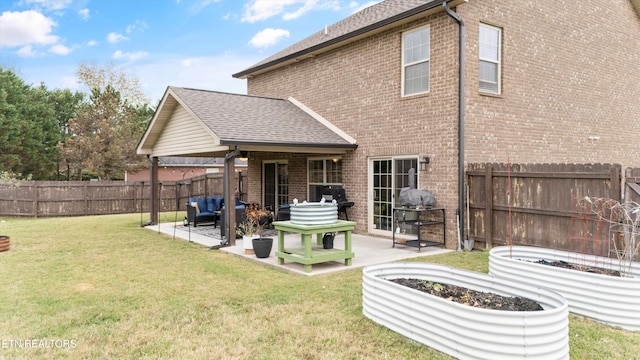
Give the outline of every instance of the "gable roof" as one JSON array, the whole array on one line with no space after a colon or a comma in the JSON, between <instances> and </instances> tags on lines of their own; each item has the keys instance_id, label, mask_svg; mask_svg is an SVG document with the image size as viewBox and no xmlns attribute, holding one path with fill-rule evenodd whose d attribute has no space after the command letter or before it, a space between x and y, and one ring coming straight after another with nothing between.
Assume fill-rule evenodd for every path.
<instances>
[{"instance_id":1,"label":"gable roof","mask_svg":"<svg viewBox=\"0 0 640 360\"><path fill-rule=\"evenodd\" d=\"M300 152L343 152L357 147L355 140L323 118L292 98L286 100L169 86L166 91L161 102L137 148L137 154L154 154L158 156L220 154L236 146L244 150L295 151ZM159 140L168 139L164 142L172 144L161 151L154 151ZM189 127L189 133L182 134L181 127ZM180 141L191 149L178 148ZM183 116L174 116L178 110L182 110ZM194 143L203 143L198 149Z\"/></svg>"},{"instance_id":2,"label":"gable roof","mask_svg":"<svg viewBox=\"0 0 640 360\"><path fill-rule=\"evenodd\" d=\"M320 31L240 72L232 76L238 78L245 78L323 53L337 47L384 30L389 27L397 25L414 20L416 17L423 16L440 11L445 0L386 0L366 8L326 28ZM451 0L448 5L453 7L467 0Z\"/></svg>"}]
</instances>

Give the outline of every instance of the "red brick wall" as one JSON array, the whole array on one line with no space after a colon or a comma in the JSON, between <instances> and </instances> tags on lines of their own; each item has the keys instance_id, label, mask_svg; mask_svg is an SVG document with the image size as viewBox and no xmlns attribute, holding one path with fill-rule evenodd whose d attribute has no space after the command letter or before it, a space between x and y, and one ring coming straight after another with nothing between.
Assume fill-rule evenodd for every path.
<instances>
[{"instance_id":1,"label":"red brick wall","mask_svg":"<svg viewBox=\"0 0 640 360\"><path fill-rule=\"evenodd\" d=\"M466 23L466 43L465 162L552 162L571 163L614 162L629 166L640 166L638 139L640 132L640 73L637 66L640 61L640 21L628 0L571 2L561 1L469 1L456 9ZM428 172L419 172L419 187L433 190L439 205L447 208L449 239L455 239L455 210L457 206L457 99L458 27L454 20L443 13L391 29L351 44L248 80L248 94L281 98L293 96L356 139L359 148L343 157L345 187L351 200L356 202L349 215L358 222L357 232L367 232L368 159L377 156L419 155L432 157ZM426 24L431 28L430 90L428 94L401 98L401 32ZM498 96L480 95L478 91L478 26L480 21L503 28L502 94ZM305 175L299 179L306 183L306 163L303 157L300 168ZM290 184L295 187L294 176L290 176Z\"/></svg>"},{"instance_id":2,"label":"red brick wall","mask_svg":"<svg viewBox=\"0 0 640 360\"><path fill-rule=\"evenodd\" d=\"M575 2L559 1L472 1L458 8L467 25L467 58L469 65L466 72L469 83L466 89L466 162L506 162L509 157L512 162L527 163L621 163L623 167L640 165L640 64L640 20L629 0L615 0L605 3L596 0ZM480 21L503 28L503 95L496 97L480 95L477 87L478 67L477 34Z\"/></svg>"}]
</instances>

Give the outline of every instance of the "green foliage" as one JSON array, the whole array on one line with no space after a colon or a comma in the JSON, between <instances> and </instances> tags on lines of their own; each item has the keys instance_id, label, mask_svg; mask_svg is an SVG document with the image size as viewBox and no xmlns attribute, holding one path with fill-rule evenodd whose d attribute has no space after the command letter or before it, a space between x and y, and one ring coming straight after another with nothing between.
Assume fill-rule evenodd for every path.
<instances>
[{"instance_id":1,"label":"green foliage","mask_svg":"<svg viewBox=\"0 0 640 360\"><path fill-rule=\"evenodd\" d=\"M54 172L56 168L57 150L55 146L60 136L60 132L53 109L48 106L49 92L44 86L34 87L25 84L13 71L0 68L0 130L0 170L9 171L15 173L30 174L37 179L50 177Z\"/></svg>"},{"instance_id":2,"label":"green foliage","mask_svg":"<svg viewBox=\"0 0 640 360\"><path fill-rule=\"evenodd\" d=\"M88 101L80 107L75 117L68 122L68 136L64 143L60 143L58 147L68 167L74 170L76 177L81 179L88 172L94 172L98 178L103 180L122 179L126 170L137 170L145 166L145 158L135 154L136 146L153 114L153 110L141 102L144 98L137 87L137 80L133 77L129 77L120 69L108 66L104 68L82 64L77 72L79 78L91 91Z\"/></svg>"}]
</instances>

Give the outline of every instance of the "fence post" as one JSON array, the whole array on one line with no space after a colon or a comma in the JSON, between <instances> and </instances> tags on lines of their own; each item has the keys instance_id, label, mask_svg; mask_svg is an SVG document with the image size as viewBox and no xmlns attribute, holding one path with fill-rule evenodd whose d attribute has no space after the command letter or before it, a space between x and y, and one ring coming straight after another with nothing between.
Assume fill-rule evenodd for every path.
<instances>
[{"instance_id":1,"label":"fence post","mask_svg":"<svg viewBox=\"0 0 640 360\"><path fill-rule=\"evenodd\" d=\"M612 194L616 197L613 199L620 201L622 196L621 181L621 174L622 168L618 165L613 165L610 170L611 174L611 190Z\"/></svg>"},{"instance_id":2,"label":"fence post","mask_svg":"<svg viewBox=\"0 0 640 360\"><path fill-rule=\"evenodd\" d=\"M33 206L34 206L33 210L34 218L37 218L38 216L38 209L39 205L38 204L38 200L39 186L34 186L34 190Z\"/></svg>"},{"instance_id":3,"label":"fence post","mask_svg":"<svg viewBox=\"0 0 640 360\"><path fill-rule=\"evenodd\" d=\"M493 197L493 186L492 165L488 164L485 170L485 240L486 248L488 249L492 248L493 227L492 224Z\"/></svg>"}]
</instances>

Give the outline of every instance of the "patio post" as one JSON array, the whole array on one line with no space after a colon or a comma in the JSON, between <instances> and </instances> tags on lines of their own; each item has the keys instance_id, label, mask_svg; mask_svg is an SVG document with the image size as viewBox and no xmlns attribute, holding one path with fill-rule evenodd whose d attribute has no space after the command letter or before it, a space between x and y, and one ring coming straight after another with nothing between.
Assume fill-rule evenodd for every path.
<instances>
[{"instance_id":1,"label":"patio post","mask_svg":"<svg viewBox=\"0 0 640 360\"><path fill-rule=\"evenodd\" d=\"M158 195L159 195L158 186L158 157L152 157L151 165L150 178L151 183L150 206L150 223L153 225L158 225L159 200Z\"/></svg>"},{"instance_id":2,"label":"patio post","mask_svg":"<svg viewBox=\"0 0 640 360\"><path fill-rule=\"evenodd\" d=\"M235 158L239 153L238 147L236 146L234 151L227 154L226 153L224 165L223 189L225 202L225 229L221 229L224 233L228 243L231 247L236 245L236 234L235 230L236 226L235 197L235 190L231 187L232 182L231 180L235 173Z\"/></svg>"}]
</instances>

